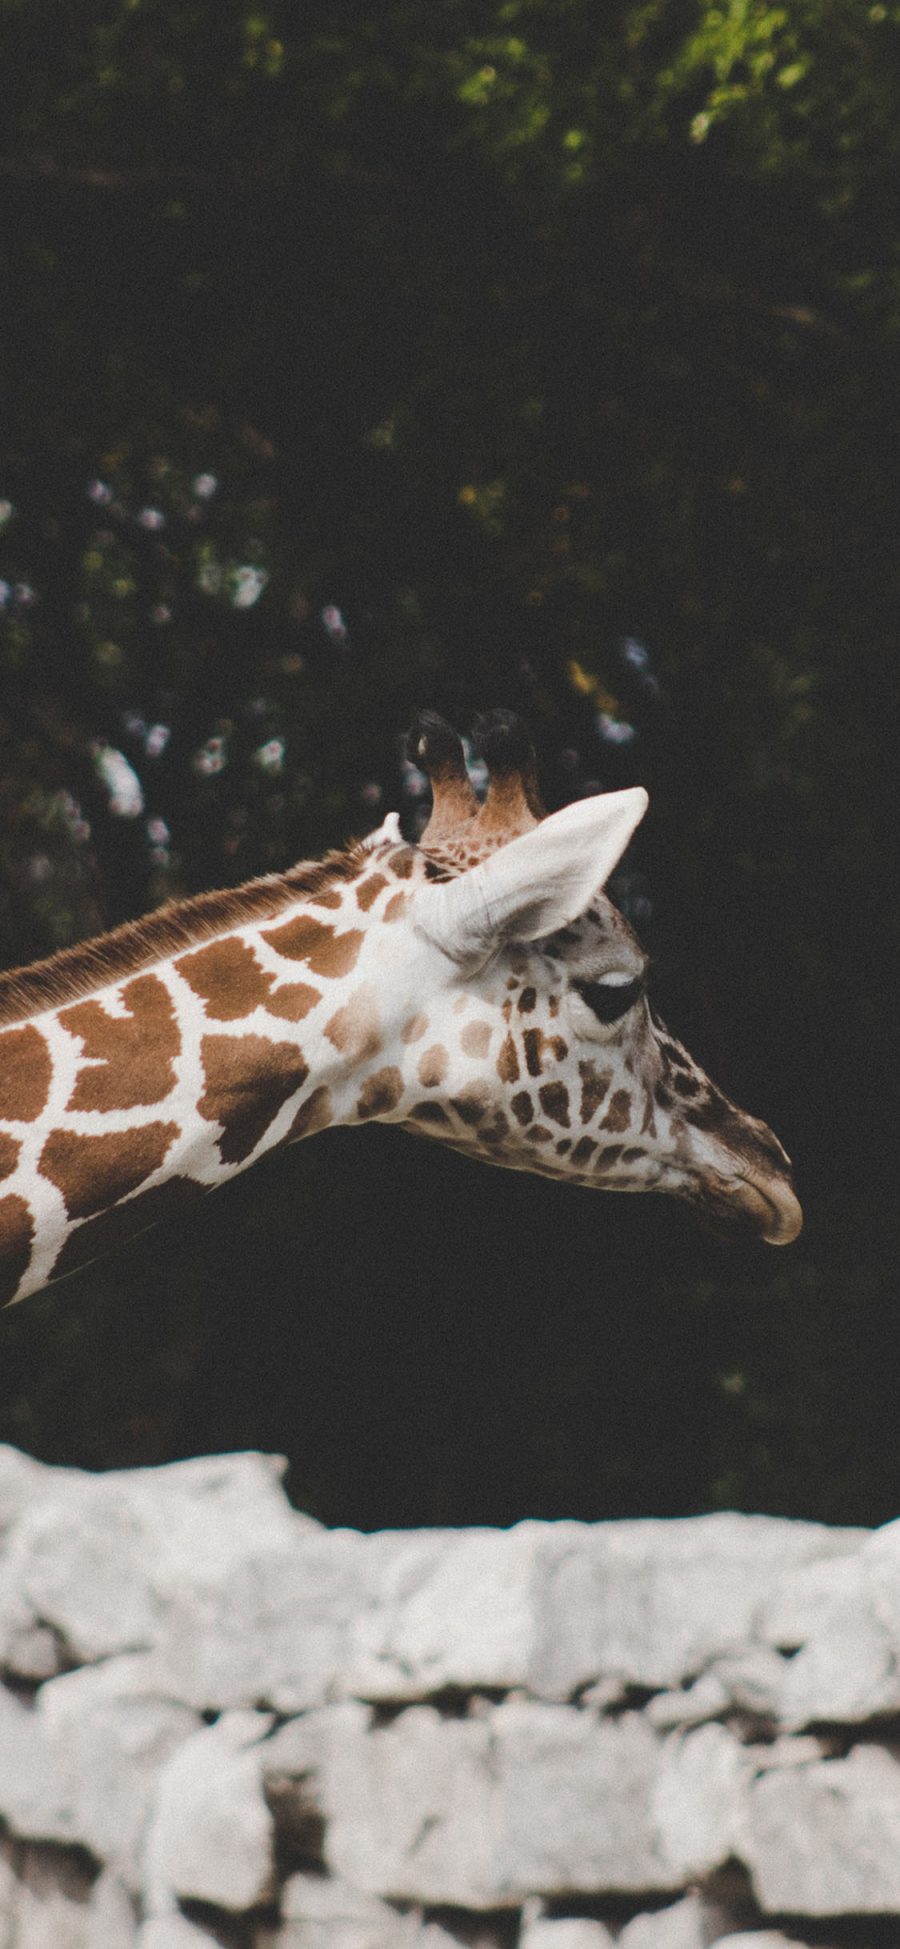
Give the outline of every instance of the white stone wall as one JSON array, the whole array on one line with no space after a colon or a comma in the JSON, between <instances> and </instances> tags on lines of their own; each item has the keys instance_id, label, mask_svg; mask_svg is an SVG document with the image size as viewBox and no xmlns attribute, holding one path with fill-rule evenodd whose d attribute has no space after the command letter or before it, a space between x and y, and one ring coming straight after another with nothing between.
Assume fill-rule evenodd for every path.
<instances>
[{"instance_id":1,"label":"white stone wall","mask_svg":"<svg viewBox=\"0 0 900 1949\"><path fill-rule=\"evenodd\" d=\"M790 1942L900 1948L900 1522L875 1533L739 1515L594 1524L525 1522L513 1529L362 1534L327 1530L289 1508L274 1459L244 1454L98 1477L43 1466L9 1448L0 1455L0 1949L476 1949L713 1949L775 1949Z\"/></svg>"}]
</instances>

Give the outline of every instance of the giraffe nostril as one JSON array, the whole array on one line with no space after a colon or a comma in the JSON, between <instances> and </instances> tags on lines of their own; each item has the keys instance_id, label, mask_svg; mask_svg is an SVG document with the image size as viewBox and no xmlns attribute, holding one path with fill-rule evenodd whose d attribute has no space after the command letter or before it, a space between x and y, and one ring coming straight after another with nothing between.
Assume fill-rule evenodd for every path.
<instances>
[{"instance_id":1,"label":"giraffe nostril","mask_svg":"<svg viewBox=\"0 0 900 1949\"><path fill-rule=\"evenodd\" d=\"M791 1170L791 1160L784 1148L767 1125L759 1121L756 1125L756 1135L761 1153L768 1163L777 1171Z\"/></svg>"}]
</instances>

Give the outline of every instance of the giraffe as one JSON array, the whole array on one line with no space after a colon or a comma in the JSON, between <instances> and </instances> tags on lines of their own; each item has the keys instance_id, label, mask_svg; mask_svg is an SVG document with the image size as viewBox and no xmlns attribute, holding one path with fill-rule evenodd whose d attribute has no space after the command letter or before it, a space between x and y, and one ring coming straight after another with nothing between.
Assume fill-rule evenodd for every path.
<instances>
[{"instance_id":1,"label":"giraffe","mask_svg":"<svg viewBox=\"0 0 900 1949\"><path fill-rule=\"evenodd\" d=\"M27 969L0 976L0 1300L18 1300L94 1259L250 1166L262 1155L333 1125L386 1121L498 1165L606 1190L671 1192L777 1245L794 1239L802 1222L787 1155L766 1125L732 1105L658 1020L646 998L646 958L632 930L602 890L647 807L641 787L589 797L545 816L538 794L530 739L516 719L502 711L482 722L479 741L491 782L482 806L468 782L460 739L437 715L422 712L411 734L410 751L431 777L434 812L417 845L404 841L395 812L370 836L318 862L175 903Z\"/></svg>"}]
</instances>

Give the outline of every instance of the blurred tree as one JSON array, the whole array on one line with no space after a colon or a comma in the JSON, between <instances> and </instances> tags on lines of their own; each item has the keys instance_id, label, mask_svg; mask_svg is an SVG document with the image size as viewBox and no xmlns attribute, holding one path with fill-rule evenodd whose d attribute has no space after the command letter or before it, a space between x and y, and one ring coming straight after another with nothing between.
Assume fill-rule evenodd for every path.
<instances>
[{"instance_id":1,"label":"blurred tree","mask_svg":"<svg viewBox=\"0 0 900 1949\"><path fill-rule=\"evenodd\" d=\"M27 960L178 893L270 870L373 824L395 803L415 832L423 782L402 760L397 734L423 702L463 722L498 701L525 711L538 737L550 802L640 777L652 787L654 818L615 890L662 958L662 1007L733 1092L768 1116L797 1153L811 1224L785 1267L726 1258L670 1214L554 1211L552 1188L528 1186L522 1344L489 1343L482 1403L502 1431L492 1446L468 1418L444 1430L418 1506L454 1520L500 1511L689 1506L725 1499L848 1516L888 1510L900 1481L863 1405L898 1377L889 1321L896 1248L885 1148L897 915L885 896L895 763L886 729L895 691L897 395L900 5L654 0L597 9L586 0L307 5L101 0L0 0L4 86L0 490L0 947L7 962ZM7 1425L39 1448L99 1462L239 1439L283 1442L303 1460L298 1489L333 1514L357 1505L337 1457L319 1466L291 1406L261 1365L250 1383L238 1241L257 1208L275 1225L286 1197L276 1168L253 1192L212 1208L200 1270L183 1231L134 1252L148 1400L120 1425L128 1332L72 1424L66 1385L34 1379L45 1327L11 1324ZM487 1255L495 1227L523 1225L523 1189L443 1160L393 1162L400 1202L464 1184L462 1230ZM119 1274L92 1273L37 1309L63 1364L109 1342ZM599 1229L621 1248L606 1305L632 1299L611 1340L627 1411L585 1378ZM282 1164L316 1202L330 1173L352 1210L359 1155L351 1141ZM381 1447L377 1425L361 1520L394 1520L406 1459ZM416 1370L423 1426L443 1395L449 1336L434 1325ZM441 1298L450 1338L474 1332L464 1289L473 1267L451 1251ZM294 1284L268 1269L269 1326L290 1374ZM541 1299L563 1281L579 1358L546 1344ZM350 1390L357 1425L382 1367L353 1315L362 1348ZM666 1374L692 1372L678 1411L645 1372L655 1334ZM173 1298L152 1326L162 1252ZM337 1385L328 1346L320 1345L322 1387Z\"/></svg>"}]
</instances>

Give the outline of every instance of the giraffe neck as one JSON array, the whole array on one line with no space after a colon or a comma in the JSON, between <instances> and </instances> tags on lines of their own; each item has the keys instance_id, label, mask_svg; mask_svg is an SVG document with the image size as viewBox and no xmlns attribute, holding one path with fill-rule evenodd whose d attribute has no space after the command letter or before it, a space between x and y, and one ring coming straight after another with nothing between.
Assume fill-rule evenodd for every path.
<instances>
[{"instance_id":1,"label":"giraffe neck","mask_svg":"<svg viewBox=\"0 0 900 1949\"><path fill-rule=\"evenodd\" d=\"M386 1115L403 1091L399 1071L383 1058L383 984L369 969L372 926L382 939L406 909L410 876L421 871L410 848L388 844L347 868L343 860L299 899L289 880L256 886L266 912L204 937L216 914L203 899L156 919L169 950L152 958L153 928L143 922L91 950L58 957L43 972L55 1000L0 1031L0 1241L3 1299L19 1298L89 1261L247 1167L267 1151L335 1123ZM32 992L40 993L40 970L30 976Z\"/></svg>"}]
</instances>

